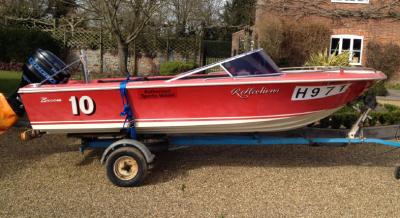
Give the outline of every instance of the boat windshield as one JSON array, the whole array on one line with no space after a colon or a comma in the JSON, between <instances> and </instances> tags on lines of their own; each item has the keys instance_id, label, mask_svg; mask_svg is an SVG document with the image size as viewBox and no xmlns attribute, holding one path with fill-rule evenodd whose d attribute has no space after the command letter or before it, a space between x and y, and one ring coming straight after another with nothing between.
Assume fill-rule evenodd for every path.
<instances>
[{"instance_id":1,"label":"boat windshield","mask_svg":"<svg viewBox=\"0 0 400 218\"><path fill-rule=\"evenodd\" d=\"M204 73L213 68L218 67L222 68L228 76L233 77L244 77L264 75L281 75L282 73L278 67L269 56L261 49L259 50L253 51L235 56L224 60L195 69L178 75L171 79L165 82L170 82L181 79L186 78L190 78L189 76L200 73Z\"/></svg>"},{"instance_id":2,"label":"boat windshield","mask_svg":"<svg viewBox=\"0 0 400 218\"><path fill-rule=\"evenodd\" d=\"M232 76L242 76L254 75L277 74L281 74L281 72L276 64L272 60L269 56L262 51L256 52L221 64Z\"/></svg>"}]
</instances>

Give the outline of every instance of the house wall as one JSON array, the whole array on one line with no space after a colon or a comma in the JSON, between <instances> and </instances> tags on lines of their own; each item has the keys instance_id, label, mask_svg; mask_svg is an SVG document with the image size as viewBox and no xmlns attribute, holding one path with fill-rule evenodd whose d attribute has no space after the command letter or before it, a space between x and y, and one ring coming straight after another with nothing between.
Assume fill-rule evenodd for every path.
<instances>
[{"instance_id":1,"label":"house wall","mask_svg":"<svg viewBox=\"0 0 400 218\"><path fill-rule=\"evenodd\" d=\"M239 53L240 47L239 49L240 40L242 40L245 36L245 31L243 30L241 30L232 34L232 40L231 55L234 56Z\"/></svg>"},{"instance_id":2,"label":"house wall","mask_svg":"<svg viewBox=\"0 0 400 218\"><path fill-rule=\"evenodd\" d=\"M394 22L390 20L376 20L358 21L354 21L343 22L332 26L333 34L346 34L364 36L363 47L363 51L362 64L364 65L366 60L366 56L368 52L367 48L366 48L369 42L391 43L395 43L400 45L400 22Z\"/></svg>"},{"instance_id":3,"label":"house wall","mask_svg":"<svg viewBox=\"0 0 400 218\"><path fill-rule=\"evenodd\" d=\"M232 34L232 41L231 56L234 56L238 54L242 53L246 51L252 50L257 47L254 36L253 31L254 33L254 27L249 27L249 26L244 29L239 31Z\"/></svg>"},{"instance_id":4,"label":"house wall","mask_svg":"<svg viewBox=\"0 0 400 218\"><path fill-rule=\"evenodd\" d=\"M344 34L364 36L363 45L362 65L365 63L367 51L366 47L369 42L374 41L384 43L396 43L400 45L400 21L389 18L376 18L376 19L361 17L344 18L343 16L333 17L326 14L333 10L344 10L356 13L363 12L367 14L374 10L389 5L387 4L394 1L392 0L370 0L368 4L334 3L329 0L309 0L310 6L313 4L317 4L314 8L310 7L308 10L304 3L308 0L287 0L285 7L280 7L282 2L281 0L272 1L272 5L276 3L276 7L265 7L265 0L259 0L258 3L259 7L257 8L255 25L256 27L256 34L260 34L260 31L267 20L279 18L294 20L298 22L308 22L310 21L323 23L330 27L335 35ZM318 9L318 15L308 15L314 13L317 7ZM394 8L394 10L399 10L399 8ZM385 8L381 11L385 12Z\"/></svg>"}]
</instances>

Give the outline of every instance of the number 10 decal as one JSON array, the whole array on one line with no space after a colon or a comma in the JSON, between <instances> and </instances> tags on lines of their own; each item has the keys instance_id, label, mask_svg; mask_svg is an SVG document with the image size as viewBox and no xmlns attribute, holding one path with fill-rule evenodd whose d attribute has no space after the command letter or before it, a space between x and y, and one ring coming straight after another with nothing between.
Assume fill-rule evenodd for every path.
<instances>
[{"instance_id":1,"label":"number 10 decal","mask_svg":"<svg viewBox=\"0 0 400 218\"><path fill-rule=\"evenodd\" d=\"M79 98L79 103L76 96L71 96L69 100L71 102L72 112L73 115L79 115L80 113L81 112L86 115L90 115L94 113L95 111L95 103L92 98L91 98L88 96L83 96Z\"/></svg>"}]
</instances>

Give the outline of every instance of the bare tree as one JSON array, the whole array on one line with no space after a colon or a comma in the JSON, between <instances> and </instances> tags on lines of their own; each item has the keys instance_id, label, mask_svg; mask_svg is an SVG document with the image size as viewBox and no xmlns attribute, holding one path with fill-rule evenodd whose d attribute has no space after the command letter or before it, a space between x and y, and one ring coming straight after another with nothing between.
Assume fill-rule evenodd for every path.
<instances>
[{"instance_id":1,"label":"bare tree","mask_svg":"<svg viewBox=\"0 0 400 218\"><path fill-rule=\"evenodd\" d=\"M199 31L206 26L215 25L218 21L218 16L222 7L221 1L217 0L169 0L168 6L170 6L166 9L170 11L167 13L171 15L168 18L169 22L174 24L177 36L183 36L195 31Z\"/></svg>"},{"instance_id":2,"label":"bare tree","mask_svg":"<svg viewBox=\"0 0 400 218\"><path fill-rule=\"evenodd\" d=\"M177 35L181 36L186 34L187 28L190 21L191 18L192 20L195 16L195 13L198 9L199 1L197 0L170 0L170 9L173 15L172 20L175 24L176 31Z\"/></svg>"},{"instance_id":3,"label":"bare tree","mask_svg":"<svg viewBox=\"0 0 400 218\"><path fill-rule=\"evenodd\" d=\"M212 26L219 25L220 23L220 19L221 13L222 15L224 1L214 0L202 0L201 8L198 12L200 17L204 20L204 23L208 26Z\"/></svg>"},{"instance_id":4,"label":"bare tree","mask_svg":"<svg viewBox=\"0 0 400 218\"><path fill-rule=\"evenodd\" d=\"M44 15L47 4L47 0L0 0L0 16L10 16L22 18L38 18Z\"/></svg>"},{"instance_id":5,"label":"bare tree","mask_svg":"<svg viewBox=\"0 0 400 218\"><path fill-rule=\"evenodd\" d=\"M128 50L130 44L135 41L145 27L150 21L152 17L156 14L163 0L85 0L80 2L80 6L86 11L91 13L94 16L103 20L103 23L108 30L113 34L117 41L118 45L119 69L122 72L127 72Z\"/></svg>"}]
</instances>

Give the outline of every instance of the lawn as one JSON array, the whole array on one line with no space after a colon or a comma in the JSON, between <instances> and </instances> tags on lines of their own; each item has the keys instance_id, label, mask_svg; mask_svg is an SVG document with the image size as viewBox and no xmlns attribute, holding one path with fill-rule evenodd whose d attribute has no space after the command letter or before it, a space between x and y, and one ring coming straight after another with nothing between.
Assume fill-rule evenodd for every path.
<instances>
[{"instance_id":1,"label":"lawn","mask_svg":"<svg viewBox=\"0 0 400 218\"><path fill-rule=\"evenodd\" d=\"M8 96L14 92L18 87L21 78L21 74L20 72L12 71L0 71L0 93L2 93Z\"/></svg>"}]
</instances>

